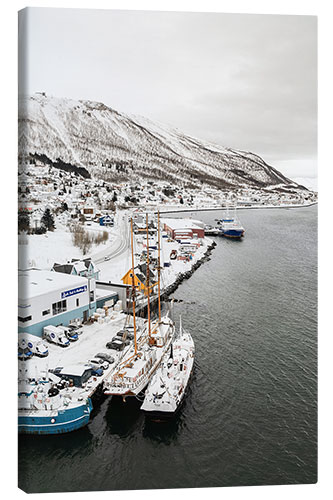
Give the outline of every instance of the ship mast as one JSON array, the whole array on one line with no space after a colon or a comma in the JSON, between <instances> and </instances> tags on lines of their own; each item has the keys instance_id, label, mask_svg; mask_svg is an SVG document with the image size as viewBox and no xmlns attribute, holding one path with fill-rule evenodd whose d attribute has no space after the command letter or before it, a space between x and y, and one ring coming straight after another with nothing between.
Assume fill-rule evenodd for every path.
<instances>
[{"instance_id":1,"label":"ship mast","mask_svg":"<svg viewBox=\"0 0 333 500\"><path fill-rule=\"evenodd\" d=\"M159 323L161 320L161 306L160 287L161 268L160 265L160 215L158 210L158 269L157 267L158 273L158 307L159 319Z\"/></svg>"},{"instance_id":2,"label":"ship mast","mask_svg":"<svg viewBox=\"0 0 333 500\"><path fill-rule=\"evenodd\" d=\"M135 356L137 353L137 336L136 325L135 304L135 296L136 292L135 288L134 267L134 260L133 229L133 221L131 217L131 244L132 264L132 296L133 316L134 337Z\"/></svg>"},{"instance_id":3,"label":"ship mast","mask_svg":"<svg viewBox=\"0 0 333 500\"><path fill-rule=\"evenodd\" d=\"M146 214L146 221L147 241L147 266L146 279L147 297L148 301L147 303L148 323L149 343L151 343L151 332L150 311L150 281L149 272L150 274L149 265L149 241L148 220L148 214Z\"/></svg>"}]
</instances>

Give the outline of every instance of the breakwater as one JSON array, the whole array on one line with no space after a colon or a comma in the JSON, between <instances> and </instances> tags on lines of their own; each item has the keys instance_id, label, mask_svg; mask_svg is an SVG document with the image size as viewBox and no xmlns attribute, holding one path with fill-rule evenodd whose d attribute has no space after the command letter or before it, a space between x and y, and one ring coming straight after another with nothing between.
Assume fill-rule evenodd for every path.
<instances>
[{"instance_id":1,"label":"breakwater","mask_svg":"<svg viewBox=\"0 0 333 500\"><path fill-rule=\"evenodd\" d=\"M174 293L183 281L189 279L197 269L210 259L210 256L217 245L215 241L211 241L206 250L203 256L199 259L194 261L192 265L191 264L191 269L183 272L178 272L173 282L165 287L162 288L161 293L161 301L168 302L172 300L168 297L173 293ZM137 313L143 316L147 313L147 300L138 303L136 307L136 313ZM150 297L150 303L152 310L156 309L158 301L157 295ZM132 314L132 303L130 302L126 309Z\"/></svg>"}]
</instances>

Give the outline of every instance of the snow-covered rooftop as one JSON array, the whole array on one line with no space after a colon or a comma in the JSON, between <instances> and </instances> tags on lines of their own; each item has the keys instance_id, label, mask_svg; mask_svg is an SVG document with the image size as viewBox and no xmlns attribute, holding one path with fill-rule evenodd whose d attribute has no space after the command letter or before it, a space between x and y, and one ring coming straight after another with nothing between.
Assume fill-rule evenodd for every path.
<instances>
[{"instance_id":1,"label":"snow-covered rooftop","mask_svg":"<svg viewBox=\"0 0 333 500\"><path fill-rule=\"evenodd\" d=\"M59 273L52 271L29 269L30 270L20 271L18 278L19 283L18 287L20 295L19 299L26 299L45 294L45 293L62 289L72 288L73 287L87 285L87 279L83 277L80 277L63 273Z\"/></svg>"},{"instance_id":2,"label":"snow-covered rooftop","mask_svg":"<svg viewBox=\"0 0 333 500\"><path fill-rule=\"evenodd\" d=\"M188 229L192 228L201 229L203 228L203 224L201 221L190 219L171 219L167 218L169 219L161 219L161 222L169 227L173 229Z\"/></svg>"}]
</instances>

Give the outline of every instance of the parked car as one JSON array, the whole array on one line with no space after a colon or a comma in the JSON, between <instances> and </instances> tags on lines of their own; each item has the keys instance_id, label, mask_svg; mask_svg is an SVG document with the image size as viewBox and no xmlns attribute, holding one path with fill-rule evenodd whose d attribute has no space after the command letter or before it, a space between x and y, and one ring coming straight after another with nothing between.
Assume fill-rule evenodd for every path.
<instances>
[{"instance_id":1,"label":"parked car","mask_svg":"<svg viewBox=\"0 0 333 500\"><path fill-rule=\"evenodd\" d=\"M114 363L115 360L114 357L106 353L97 353L95 356L95 358L101 359L106 361L110 364Z\"/></svg>"},{"instance_id":2,"label":"parked car","mask_svg":"<svg viewBox=\"0 0 333 500\"><path fill-rule=\"evenodd\" d=\"M33 357L33 354L29 347L21 348L23 347L18 347L18 359L23 360L25 360L29 359Z\"/></svg>"},{"instance_id":3,"label":"parked car","mask_svg":"<svg viewBox=\"0 0 333 500\"><path fill-rule=\"evenodd\" d=\"M129 332L129 330L125 328L117 332L116 336L121 338L125 340L127 339L129 340L133 340L134 338L134 334Z\"/></svg>"},{"instance_id":4,"label":"parked car","mask_svg":"<svg viewBox=\"0 0 333 500\"><path fill-rule=\"evenodd\" d=\"M92 371L92 376L98 376L98 377L103 375L103 369L99 368L93 368Z\"/></svg>"},{"instance_id":5,"label":"parked car","mask_svg":"<svg viewBox=\"0 0 333 500\"><path fill-rule=\"evenodd\" d=\"M72 331L78 334L79 335L80 335L84 332L83 331L82 325L74 324L69 324L67 328L68 328Z\"/></svg>"},{"instance_id":6,"label":"parked car","mask_svg":"<svg viewBox=\"0 0 333 500\"><path fill-rule=\"evenodd\" d=\"M106 361L102 359L94 358L95 359L88 360L88 364L92 366L94 368L101 368L104 370L105 370L109 368L109 363Z\"/></svg>"},{"instance_id":7,"label":"parked car","mask_svg":"<svg viewBox=\"0 0 333 500\"><path fill-rule=\"evenodd\" d=\"M175 260L177 257L177 251L174 249L173 249L170 254L170 258L171 260Z\"/></svg>"},{"instance_id":8,"label":"parked car","mask_svg":"<svg viewBox=\"0 0 333 500\"><path fill-rule=\"evenodd\" d=\"M73 342L78 340L78 334L75 329L71 329L68 327L61 325L57 327L57 328L64 333L64 334L69 341Z\"/></svg>"},{"instance_id":9,"label":"parked car","mask_svg":"<svg viewBox=\"0 0 333 500\"><path fill-rule=\"evenodd\" d=\"M121 339L116 338L106 344L106 348L121 351L124 349L126 345L126 341L124 341Z\"/></svg>"}]
</instances>

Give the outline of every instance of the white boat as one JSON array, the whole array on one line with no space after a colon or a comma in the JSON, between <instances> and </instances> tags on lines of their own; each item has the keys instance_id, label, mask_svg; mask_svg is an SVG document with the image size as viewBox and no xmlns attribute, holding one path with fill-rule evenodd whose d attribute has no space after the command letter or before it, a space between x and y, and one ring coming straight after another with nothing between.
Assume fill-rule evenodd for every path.
<instances>
[{"instance_id":1,"label":"white boat","mask_svg":"<svg viewBox=\"0 0 333 500\"><path fill-rule=\"evenodd\" d=\"M124 399L129 396L136 396L145 389L154 373L158 367L164 355L170 347L171 341L174 335L175 328L174 323L168 315L161 317L160 294L160 256L158 259L158 305L159 314L158 319L153 323L150 318L150 300L149 293L150 289L149 278L149 251L148 230L147 234L147 305L148 317L146 327L141 334L137 332L135 306L136 288L134 282L134 256L133 233L133 221L131 221L132 274L132 294L133 316L134 338L134 345L129 348L119 362L117 367L104 382L104 393L107 395L120 396ZM159 255L160 253L160 235L158 242Z\"/></svg>"},{"instance_id":2,"label":"white boat","mask_svg":"<svg viewBox=\"0 0 333 500\"><path fill-rule=\"evenodd\" d=\"M141 408L150 419L155 420L164 420L174 416L179 409L183 401L193 368L194 363L195 349L194 343L191 335L180 328L179 335L175 338L151 380L145 393L145 397Z\"/></svg>"},{"instance_id":3,"label":"white boat","mask_svg":"<svg viewBox=\"0 0 333 500\"><path fill-rule=\"evenodd\" d=\"M205 235L208 236L215 236L219 235L220 229L217 227L216 227L209 225L205 225Z\"/></svg>"}]
</instances>

